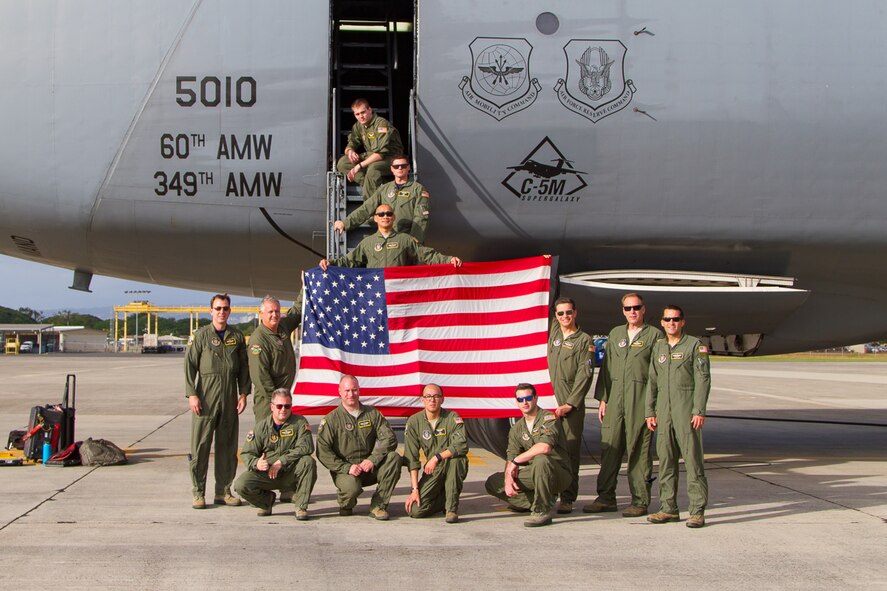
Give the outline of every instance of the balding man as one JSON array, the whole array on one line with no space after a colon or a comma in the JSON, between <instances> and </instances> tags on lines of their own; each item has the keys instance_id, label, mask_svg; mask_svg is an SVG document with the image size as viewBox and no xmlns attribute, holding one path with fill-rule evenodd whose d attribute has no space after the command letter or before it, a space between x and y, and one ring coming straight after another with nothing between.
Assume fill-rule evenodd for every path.
<instances>
[{"instance_id":1,"label":"balding man","mask_svg":"<svg viewBox=\"0 0 887 591\"><path fill-rule=\"evenodd\" d=\"M296 362L294 351L290 338L293 331L297 329L301 322L301 302L302 298L301 294L285 316L281 318L281 308L279 300L273 296L267 295L262 299L259 313L260 323L250 338L248 350L249 372L254 388L253 407L257 424L270 416L271 393L280 387L290 392L295 378Z\"/></svg>"},{"instance_id":2,"label":"balding man","mask_svg":"<svg viewBox=\"0 0 887 591\"><path fill-rule=\"evenodd\" d=\"M397 440L387 421L377 409L360 403L360 389L358 381L354 376L347 375L341 378L339 385L340 405L322 419L318 429L317 446L317 459L329 470L337 489L340 516L350 516L364 486L376 484L377 488L371 500L370 516L378 520L389 520L389 514L387 509L392 493L401 474L402 458L397 452Z\"/></svg>"},{"instance_id":3,"label":"balding man","mask_svg":"<svg viewBox=\"0 0 887 591\"><path fill-rule=\"evenodd\" d=\"M423 390L421 398L424 409L408 418L404 434L404 460L410 473L411 493L405 504L406 512L413 518L427 517L446 510L445 523L457 523L459 499L468 469L468 446L463 420L456 412L442 408L444 400L443 391L439 385L429 384ZM427 462L422 466L419 453L421 449Z\"/></svg>"}]
</instances>

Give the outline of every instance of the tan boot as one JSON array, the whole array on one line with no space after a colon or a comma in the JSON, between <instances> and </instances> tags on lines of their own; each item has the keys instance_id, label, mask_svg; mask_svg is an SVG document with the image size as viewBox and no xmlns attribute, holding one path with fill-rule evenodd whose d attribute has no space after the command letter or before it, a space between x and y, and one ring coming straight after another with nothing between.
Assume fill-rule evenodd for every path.
<instances>
[{"instance_id":1,"label":"tan boot","mask_svg":"<svg viewBox=\"0 0 887 591\"><path fill-rule=\"evenodd\" d=\"M643 516L648 514L648 510L647 506L641 506L631 505L622 513L623 517L638 517Z\"/></svg>"},{"instance_id":2,"label":"tan boot","mask_svg":"<svg viewBox=\"0 0 887 591\"><path fill-rule=\"evenodd\" d=\"M583 513L592 513L615 512L617 511L617 504L608 504L603 502L599 499L595 499L592 503L583 507Z\"/></svg>"},{"instance_id":3,"label":"tan boot","mask_svg":"<svg viewBox=\"0 0 887 591\"><path fill-rule=\"evenodd\" d=\"M459 517L456 511L447 511L446 513L445 522L450 524L459 522Z\"/></svg>"},{"instance_id":4,"label":"tan boot","mask_svg":"<svg viewBox=\"0 0 887 591\"><path fill-rule=\"evenodd\" d=\"M295 519L299 521L307 521L309 518L308 511L303 508L296 508L295 513Z\"/></svg>"},{"instance_id":5,"label":"tan boot","mask_svg":"<svg viewBox=\"0 0 887 591\"><path fill-rule=\"evenodd\" d=\"M698 514L696 515L691 515L687 520L685 525L689 528L702 528L705 524L705 519L703 514Z\"/></svg>"},{"instance_id":6,"label":"tan boot","mask_svg":"<svg viewBox=\"0 0 887 591\"><path fill-rule=\"evenodd\" d=\"M661 511L650 515L647 517L647 521L654 524L662 524L670 522L678 522L680 519L678 514L673 514Z\"/></svg>"},{"instance_id":7,"label":"tan boot","mask_svg":"<svg viewBox=\"0 0 887 591\"><path fill-rule=\"evenodd\" d=\"M545 513L533 513L529 519L523 523L525 527L539 527L548 525L552 523L552 519L551 512Z\"/></svg>"},{"instance_id":8,"label":"tan boot","mask_svg":"<svg viewBox=\"0 0 887 591\"><path fill-rule=\"evenodd\" d=\"M200 496L195 496L192 500L192 509L205 509L206 505L204 497Z\"/></svg>"},{"instance_id":9,"label":"tan boot","mask_svg":"<svg viewBox=\"0 0 887 591\"><path fill-rule=\"evenodd\" d=\"M387 510L383 508L375 507L370 510L370 516L377 520L384 521L389 520L389 514Z\"/></svg>"}]
</instances>

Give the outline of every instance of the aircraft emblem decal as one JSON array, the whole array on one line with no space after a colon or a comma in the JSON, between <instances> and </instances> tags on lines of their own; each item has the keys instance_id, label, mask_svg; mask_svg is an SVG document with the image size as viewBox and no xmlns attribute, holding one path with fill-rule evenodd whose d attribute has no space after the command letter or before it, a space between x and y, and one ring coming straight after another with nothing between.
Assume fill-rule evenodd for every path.
<instances>
[{"instance_id":1,"label":"aircraft emblem decal","mask_svg":"<svg viewBox=\"0 0 887 591\"><path fill-rule=\"evenodd\" d=\"M554 89L562 105L572 111L595 123L625 108L630 102L636 90L633 81L625 79L624 64L627 48L618 40L572 39L564 47L567 65L566 77L559 79Z\"/></svg>"},{"instance_id":2,"label":"aircraft emblem decal","mask_svg":"<svg viewBox=\"0 0 887 591\"><path fill-rule=\"evenodd\" d=\"M463 77L459 85L464 100L473 107L489 115L499 121L532 105L542 88L537 79L530 76L529 63L533 47L525 39L505 38L476 37L469 46L472 58L471 75Z\"/></svg>"},{"instance_id":3,"label":"aircraft emblem decal","mask_svg":"<svg viewBox=\"0 0 887 591\"><path fill-rule=\"evenodd\" d=\"M507 167L511 171L501 183L522 201L557 202L575 202L579 200L579 192L588 185L583 176L589 173L574 169L572 162L554 145L547 135L524 159L519 165Z\"/></svg>"}]
</instances>

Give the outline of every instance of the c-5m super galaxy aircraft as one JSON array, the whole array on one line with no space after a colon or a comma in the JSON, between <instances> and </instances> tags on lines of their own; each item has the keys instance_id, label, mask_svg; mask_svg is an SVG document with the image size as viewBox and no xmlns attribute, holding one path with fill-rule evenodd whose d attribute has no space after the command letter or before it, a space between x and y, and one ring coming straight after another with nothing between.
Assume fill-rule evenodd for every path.
<instances>
[{"instance_id":1,"label":"c-5m super galaxy aircraft","mask_svg":"<svg viewBox=\"0 0 887 591\"><path fill-rule=\"evenodd\" d=\"M299 272L342 245L330 234L330 222L346 207L331 171L352 120L349 104L361 95L401 130L420 179L432 191L429 245L467 260L490 260L548 253L558 256L559 292L577 299L585 331L602 334L619 321L618 298L625 291L641 291L651 311L669 301L685 305L689 332L708 338L716 354L766 354L865 341L887 335L887 227L887 14L879 0L859 0L845 7L823 0L664 2L658 0L442 1L142 0L6 1L0 4L0 118L0 253L73 269L75 288L86 289L93 274L246 295L295 296Z\"/></svg>"}]
</instances>

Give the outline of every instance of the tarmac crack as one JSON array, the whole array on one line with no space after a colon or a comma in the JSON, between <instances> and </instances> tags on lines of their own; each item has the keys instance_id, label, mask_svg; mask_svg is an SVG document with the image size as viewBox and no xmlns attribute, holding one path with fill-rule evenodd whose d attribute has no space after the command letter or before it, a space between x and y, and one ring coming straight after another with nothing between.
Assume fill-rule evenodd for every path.
<instances>
[{"instance_id":1,"label":"tarmac crack","mask_svg":"<svg viewBox=\"0 0 887 591\"><path fill-rule=\"evenodd\" d=\"M103 466L96 466L91 469L70 482L62 488L57 490L50 495L22 513L1 526L0 531L4 530L19 520L25 517L35 511L48 502L54 501L56 497L65 492L71 487L86 478ZM126 447L131 448L159 431L183 415L189 413L191 409L187 409L176 415L175 415Z\"/></svg>"},{"instance_id":2,"label":"tarmac crack","mask_svg":"<svg viewBox=\"0 0 887 591\"><path fill-rule=\"evenodd\" d=\"M771 481L761 477L752 475L741 471L738 467L723 466L722 469L728 470L744 476L751 479L780 488L845 509L851 510L875 518L883 523L887 523L887 519L869 512L862 509L846 505L839 502L797 489L786 485Z\"/></svg>"}]
</instances>

